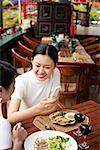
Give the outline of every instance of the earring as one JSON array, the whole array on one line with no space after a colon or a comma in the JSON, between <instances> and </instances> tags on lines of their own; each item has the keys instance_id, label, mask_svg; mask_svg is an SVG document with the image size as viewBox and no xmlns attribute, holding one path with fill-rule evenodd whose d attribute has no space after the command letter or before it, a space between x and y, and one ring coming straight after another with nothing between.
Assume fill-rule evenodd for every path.
<instances>
[{"instance_id":1,"label":"earring","mask_svg":"<svg viewBox=\"0 0 100 150\"><path fill-rule=\"evenodd\" d=\"M2 86L0 86L0 104L2 101L2 96L1 98L2 90Z\"/></svg>"}]
</instances>

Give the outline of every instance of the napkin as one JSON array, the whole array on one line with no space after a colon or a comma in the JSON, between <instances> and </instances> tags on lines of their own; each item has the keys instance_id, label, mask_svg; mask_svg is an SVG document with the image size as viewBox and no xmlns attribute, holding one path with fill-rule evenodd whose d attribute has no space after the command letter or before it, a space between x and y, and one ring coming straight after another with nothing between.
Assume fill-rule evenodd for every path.
<instances>
[{"instance_id":1,"label":"napkin","mask_svg":"<svg viewBox=\"0 0 100 150\"><path fill-rule=\"evenodd\" d=\"M0 149L7 149L12 147L12 141L11 130L11 126L7 119L6 119L2 117L0 117Z\"/></svg>"}]
</instances>

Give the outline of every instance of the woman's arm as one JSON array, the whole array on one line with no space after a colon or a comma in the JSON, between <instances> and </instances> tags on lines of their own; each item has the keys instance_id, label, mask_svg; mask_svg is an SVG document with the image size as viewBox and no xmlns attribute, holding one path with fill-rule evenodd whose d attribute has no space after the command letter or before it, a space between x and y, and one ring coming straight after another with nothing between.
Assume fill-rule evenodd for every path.
<instances>
[{"instance_id":1,"label":"woman's arm","mask_svg":"<svg viewBox=\"0 0 100 150\"><path fill-rule=\"evenodd\" d=\"M22 150L22 143L24 142L20 142L16 141L17 142L14 142L12 150Z\"/></svg>"},{"instance_id":2,"label":"woman's arm","mask_svg":"<svg viewBox=\"0 0 100 150\"><path fill-rule=\"evenodd\" d=\"M13 146L12 150L22 150L22 146L23 142L27 136L27 132L21 125L21 123L17 123L19 124L16 124L13 128L12 134Z\"/></svg>"},{"instance_id":3,"label":"woman's arm","mask_svg":"<svg viewBox=\"0 0 100 150\"><path fill-rule=\"evenodd\" d=\"M9 106L8 117L9 122L14 123L21 121L23 121L33 117L37 115L43 115L53 112L56 108L56 102L51 100L46 99L42 100L39 104L33 106L25 110L21 111L19 111L20 104L20 100L13 100L15 99L11 100L11 102Z\"/></svg>"},{"instance_id":4,"label":"woman's arm","mask_svg":"<svg viewBox=\"0 0 100 150\"><path fill-rule=\"evenodd\" d=\"M10 123L17 123L17 122L26 120L36 115L37 113L37 107L36 106L28 108L28 109L21 111L19 111L20 104L20 100L16 99L18 100L14 99L16 100L12 99L9 106L8 115L8 119Z\"/></svg>"}]
</instances>

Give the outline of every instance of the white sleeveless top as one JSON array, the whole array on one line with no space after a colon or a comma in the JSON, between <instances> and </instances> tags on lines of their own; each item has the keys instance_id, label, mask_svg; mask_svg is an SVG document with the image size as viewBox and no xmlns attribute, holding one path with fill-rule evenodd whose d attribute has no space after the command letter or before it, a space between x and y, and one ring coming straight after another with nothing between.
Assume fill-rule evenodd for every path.
<instances>
[{"instance_id":1,"label":"white sleeveless top","mask_svg":"<svg viewBox=\"0 0 100 150\"><path fill-rule=\"evenodd\" d=\"M13 94L12 95L13 98L20 99L21 101L21 105L20 110L22 110L30 107L34 105L39 103L42 99L47 97L48 98L55 89L60 88L60 73L58 69L56 68L55 67L53 74L53 75L49 78L44 81L39 81L34 73L34 71L32 70L23 74L18 76L16 79L15 86L15 90Z\"/></svg>"},{"instance_id":2,"label":"white sleeveless top","mask_svg":"<svg viewBox=\"0 0 100 150\"><path fill-rule=\"evenodd\" d=\"M7 119L6 119L2 117L0 117L0 149L7 149L12 147L12 139L11 126Z\"/></svg>"}]
</instances>

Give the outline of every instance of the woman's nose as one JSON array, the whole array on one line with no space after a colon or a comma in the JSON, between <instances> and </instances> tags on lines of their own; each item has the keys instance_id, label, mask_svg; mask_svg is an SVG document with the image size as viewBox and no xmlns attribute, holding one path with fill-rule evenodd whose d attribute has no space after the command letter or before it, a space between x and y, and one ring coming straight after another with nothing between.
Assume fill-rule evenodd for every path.
<instances>
[{"instance_id":1,"label":"woman's nose","mask_svg":"<svg viewBox=\"0 0 100 150\"><path fill-rule=\"evenodd\" d=\"M38 71L39 73L43 73L44 72L44 68L42 67L40 67Z\"/></svg>"}]
</instances>

